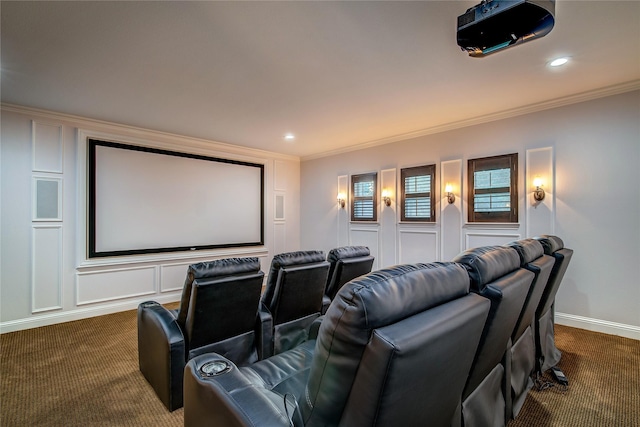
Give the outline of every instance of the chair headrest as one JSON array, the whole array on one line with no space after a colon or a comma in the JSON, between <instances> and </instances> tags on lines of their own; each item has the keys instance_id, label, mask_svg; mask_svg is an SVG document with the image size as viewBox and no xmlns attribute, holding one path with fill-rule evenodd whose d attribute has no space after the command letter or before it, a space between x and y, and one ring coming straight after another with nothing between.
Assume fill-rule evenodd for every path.
<instances>
[{"instance_id":1,"label":"chair headrest","mask_svg":"<svg viewBox=\"0 0 640 427\"><path fill-rule=\"evenodd\" d=\"M559 250L564 248L564 243L559 237L551 235L543 235L533 238L537 240L543 245L545 255L550 255Z\"/></svg>"},{"instance_id":2,"label":"chair headrest","mask_svg":"<svg viewBox=\"0 0 640 427\"><path fill-rule=\"evenodd\" d=\"M520 268L520 258L517 251L514 248L505 246L485 246L467 250L456 256L452 261L462 263L467 270L473 286L476 290L482 290L485 285L500 277Z\"/></svg>"},{"instance_id":3,"label":"chair headrest","mask_svg":"<svg viewBox=\"0 0 640 427\"><path fill-rule=\"evenodd\" d=\"M370 252L369 248L365 246L346 246L342 247L331 249L327 256L327 261L332 263L337 261L341 259L358 257L369 256Z\"/></svg>"},{"instance_id":4,"label":"chair headrest","mask_svg":"<svg viewBox=\"0 0 640 427\"><path fill-rule=\"evenodd\" d=\"M507 244L506 246L513 247L517 251L520 258L521 266L523 266L539 258L544 255L544 250L542 244L538 240L532 239L521 239L523 240L514 241Z\"/></svg>"},{"instance_id":5,"label":"chair headrest","mask_svg":"<svg viewBox=\"0 0 640 427\"><path fill-rule=\"evenodd\" d=\"M309 251L300 251L277 254L273 258L271 265L272 270L291 265L298 265L325 261L325 256L323 251L311 250Z\"/></svg>"},{"instance_id":6,"label":"chair headrest","mask_svg":"<svg viewBox=\"0 0 640 427\"><path fill-rule=\"evenodd\" d=\"M343 286L336 295L336 300L348 301L349 311L355 310L362 313L349 318L362 324L351 326L364 330L370 330L374 328L387 325L430 308L460 297L469 293L469 278L464 268L459 264L449 262L443 263L400 265L376 271L355 279Z\"/></svg>"},{"instance_id":7,"label":"chair headrest","mask_svg":"<svg viewBox=\"0 0 640 427\"><path fill-rule=\"evenodd\" d=\"M202 262L190 265L188 269L188 276L187 280L193 281L195 279L209 278L256 272L260 270L260 260L256 257L249 257L245 258L229 258Z\"/></svg>"},{"instance_id":8,"label":"chair headrest","mask_svg":"<svg viewBox=\"0 0 640 427\"><path fill-rule=\"evenodd\" d=\"M269 306L273 300L279 271L283 267L295 265L301 265L315 263L326 263L324 251L312 250L310 251L298 251L278 254L273 257L268 276L265 291L263 295L262 300Z\"/></svg>"},{"instance_id":9,"label":"chair headrest","mask_svg":"<svg viewBox=\"0 0 640 427\"><path fill-rule=\"evenodd\" d=\"M193 264L188 267L187 276L183 288L180 306L178 311L177 320L180 326L184 328L186 322L193 284L194 280L206 278L211 278L251 273L260 271L260 263L258 257L248 257L246 258L230 258L204 262Z\"/></svg>"}]
</instances>

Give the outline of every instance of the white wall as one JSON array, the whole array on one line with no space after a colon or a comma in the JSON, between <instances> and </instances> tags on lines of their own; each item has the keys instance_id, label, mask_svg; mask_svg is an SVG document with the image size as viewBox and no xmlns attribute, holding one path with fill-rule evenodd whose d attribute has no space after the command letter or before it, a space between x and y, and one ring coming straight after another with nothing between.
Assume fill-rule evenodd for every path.
<instances>
[{"instance_id":1,"label":"white wall","mask_svg":"<svg viewBox=\"0 0 640 427\"><path fill-rule=\"evenodd\" d=\"M640 339L640 117L640 91L634 91L566 106L326 157L304 160L301 165L301 247L315 247L326 251L343 244L368 244L378 261L376 267L405 262L447 260L464 249L487 244L498 244L546 233L558 235L575 252L556 299L557 321L568 325ZM438 192L437 223L430 225L403 224L398 221L395 195L392 207L380 206L379 222L375 224L349 223L348 210L340 210L336 202L337 192L348 190L349 175L377 171L380 184L398 189L400 168L433 163L437 164ZM468 159L514 152L519 153L519 223L515 225L471 225L466 223L466 165ZM533 204L532 181L537 174L544 179L547 196L541 204ZM454 184L456 204L447 205L443 190L446 182Z\"/></svg>"},{"instance_id":2,"label":"white wall","mask_svg":"<svg viewBox=\"0 0 640 427\"><path fill-rule=\"evenodd\" d=\"M2 238L0 248L0 329L6 332L135 308L141 301L154 300L162 303L179 300L188 264L204 260L236 256L258 256L266 273L273 254L300 249L299 158L211 142L60 114L4 105L1 120L1 190L0 229ZM265 246L204 251L95 259L86 259L86 139L87 135L123 142L261 164L265 164ZM59 217L39 220L33 216L35 178L57 182L61 190ZM229 194L220 186L220 201L233 203L233 194ZM282 208L275 217L276 196Z\"/></svg>"}]
</instances>

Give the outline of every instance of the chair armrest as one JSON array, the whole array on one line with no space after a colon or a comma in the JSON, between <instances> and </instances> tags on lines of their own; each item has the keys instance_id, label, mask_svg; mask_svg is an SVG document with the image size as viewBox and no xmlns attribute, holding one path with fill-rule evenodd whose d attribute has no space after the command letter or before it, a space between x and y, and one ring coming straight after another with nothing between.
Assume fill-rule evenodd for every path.
<instances>
[{"instance_id":1,"label":"chair armrest","mask_svg":"<svg viewBox=\"0 0 640 427\"><path fill-rule=\"evenodd\" d=\"M142 302L138 307L137 317L138 335L138 352L139 368L142 373L166 407L171 411L181 407L183 402L182 388L185 360L185 339L173 313L155 301Z\"/></svg>"},{"instance_id":2,"label":"chair armrest","mask_svg":"<svg viewBox=\"0 0 640 427\"><path fill-rule=\"evenodd\" d=\"M273 355L273 320L272 315L264 303L260 302L257 315L256 336L258 355L259 360L265 359Z\"/></svg>"},{"instance_id":3,"label":"chair armrest","mask_svg":"<svg viewBox=\"0 0 640 427\"><path fill-rule=\"evenodd\" d=\"M324 315L321 315L313 321L309 327L308 336L308 340L313 340L317 339L319 328L321 324L324 317Z\"/></svg>"},{"instance_id":4,"label":"chair armrest","mask_svg":"<svg viewBox=\"0 0 640 427\"><path fill-rule=\"evenodd\" d=\"M188 362L185 369L184 384L184 427L226 426L241 427L245 426L252 427L288 427L292 425L287 413L294 414L296 402L290 396L285 409L284 397L267 389L261 384L253 382L247 377L229 360L215 353L209 353L195 357ZM208 375L202 370L203 366L210 365L211 362L226 364L228 368L220 373Z\"/></svg>"},{"instance_id":5,"label":"chair armrest","mask_svg":"<svg viewBox=\"0 0 640 427\"><path fill-rule=\"evenodd\" d=\"M331 299L329 296L325 295L323 297L322 305L321 314L325 314L331 303Z\"/></svg>"}]
</instances>

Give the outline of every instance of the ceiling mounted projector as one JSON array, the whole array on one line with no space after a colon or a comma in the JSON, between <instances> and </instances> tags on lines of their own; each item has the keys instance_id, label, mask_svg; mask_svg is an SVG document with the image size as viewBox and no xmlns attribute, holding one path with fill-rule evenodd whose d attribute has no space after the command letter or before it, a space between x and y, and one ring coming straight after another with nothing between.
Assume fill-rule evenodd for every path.
<instances>
[{"instance_id":1,"label":"ceiling mounted projector","mask_svg":"<svg viewBox=\"0 0 640 427\"><path fill-rule=\"evenodd\" d=\"M554 26L555 0L486 0L471 8L457 18L457 44L472 57L483 57L489 54L526 42L542 37L549 33Z\"/></svg>"}]
</instances>

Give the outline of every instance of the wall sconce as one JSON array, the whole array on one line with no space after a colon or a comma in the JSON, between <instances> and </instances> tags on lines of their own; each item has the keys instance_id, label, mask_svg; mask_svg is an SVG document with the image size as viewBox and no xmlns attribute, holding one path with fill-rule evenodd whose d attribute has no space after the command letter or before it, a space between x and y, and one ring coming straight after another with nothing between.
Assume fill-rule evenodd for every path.
<instances>
[{"instance_id":1,"label":"wall sconce","mask_svg":"<svg viewBox=\"0 0 640 427\"><path fill-rule=\"evenodd\" d=\"M390 192L387 190L383 190L382 193L382 197L384 202L387 207L391 206L391 201Z\"/></svg>"},{"instance_id":2,"label":"wall sconce","mask_svg":"<svg viewBox=\"0 0 640 427\"><path fill-rule=\"evenodd\" d=\"M339 193L337 196L337 200L339 207L344 209L345 207L346 198L344 194L343 193Z\"/></svg>"},{"instance_id":3,"label":"wall sconce","mask_svg":"<svg viewBox=\"0 0 640 427\"><path fill-rule=\"evenodd\" d=\"M544 189L540 188L543 186L541 177L535 177L533 181L533 184L536 188L533 193L534 200L538 202L542 201L545 197L545 193Z\"/></svg>"},{"instance_id":4,"label":"wall sconce","mask_svg":"<svg viewBox=\"0 0 640 427\"><path fill-rule=\"evenodd\" d=\"M453 204L455 201L455 196L453 193L453 189L451 184L447 183L445 187L445 190L447 198L449 204Z\"/></svg>"}]
</instances>

